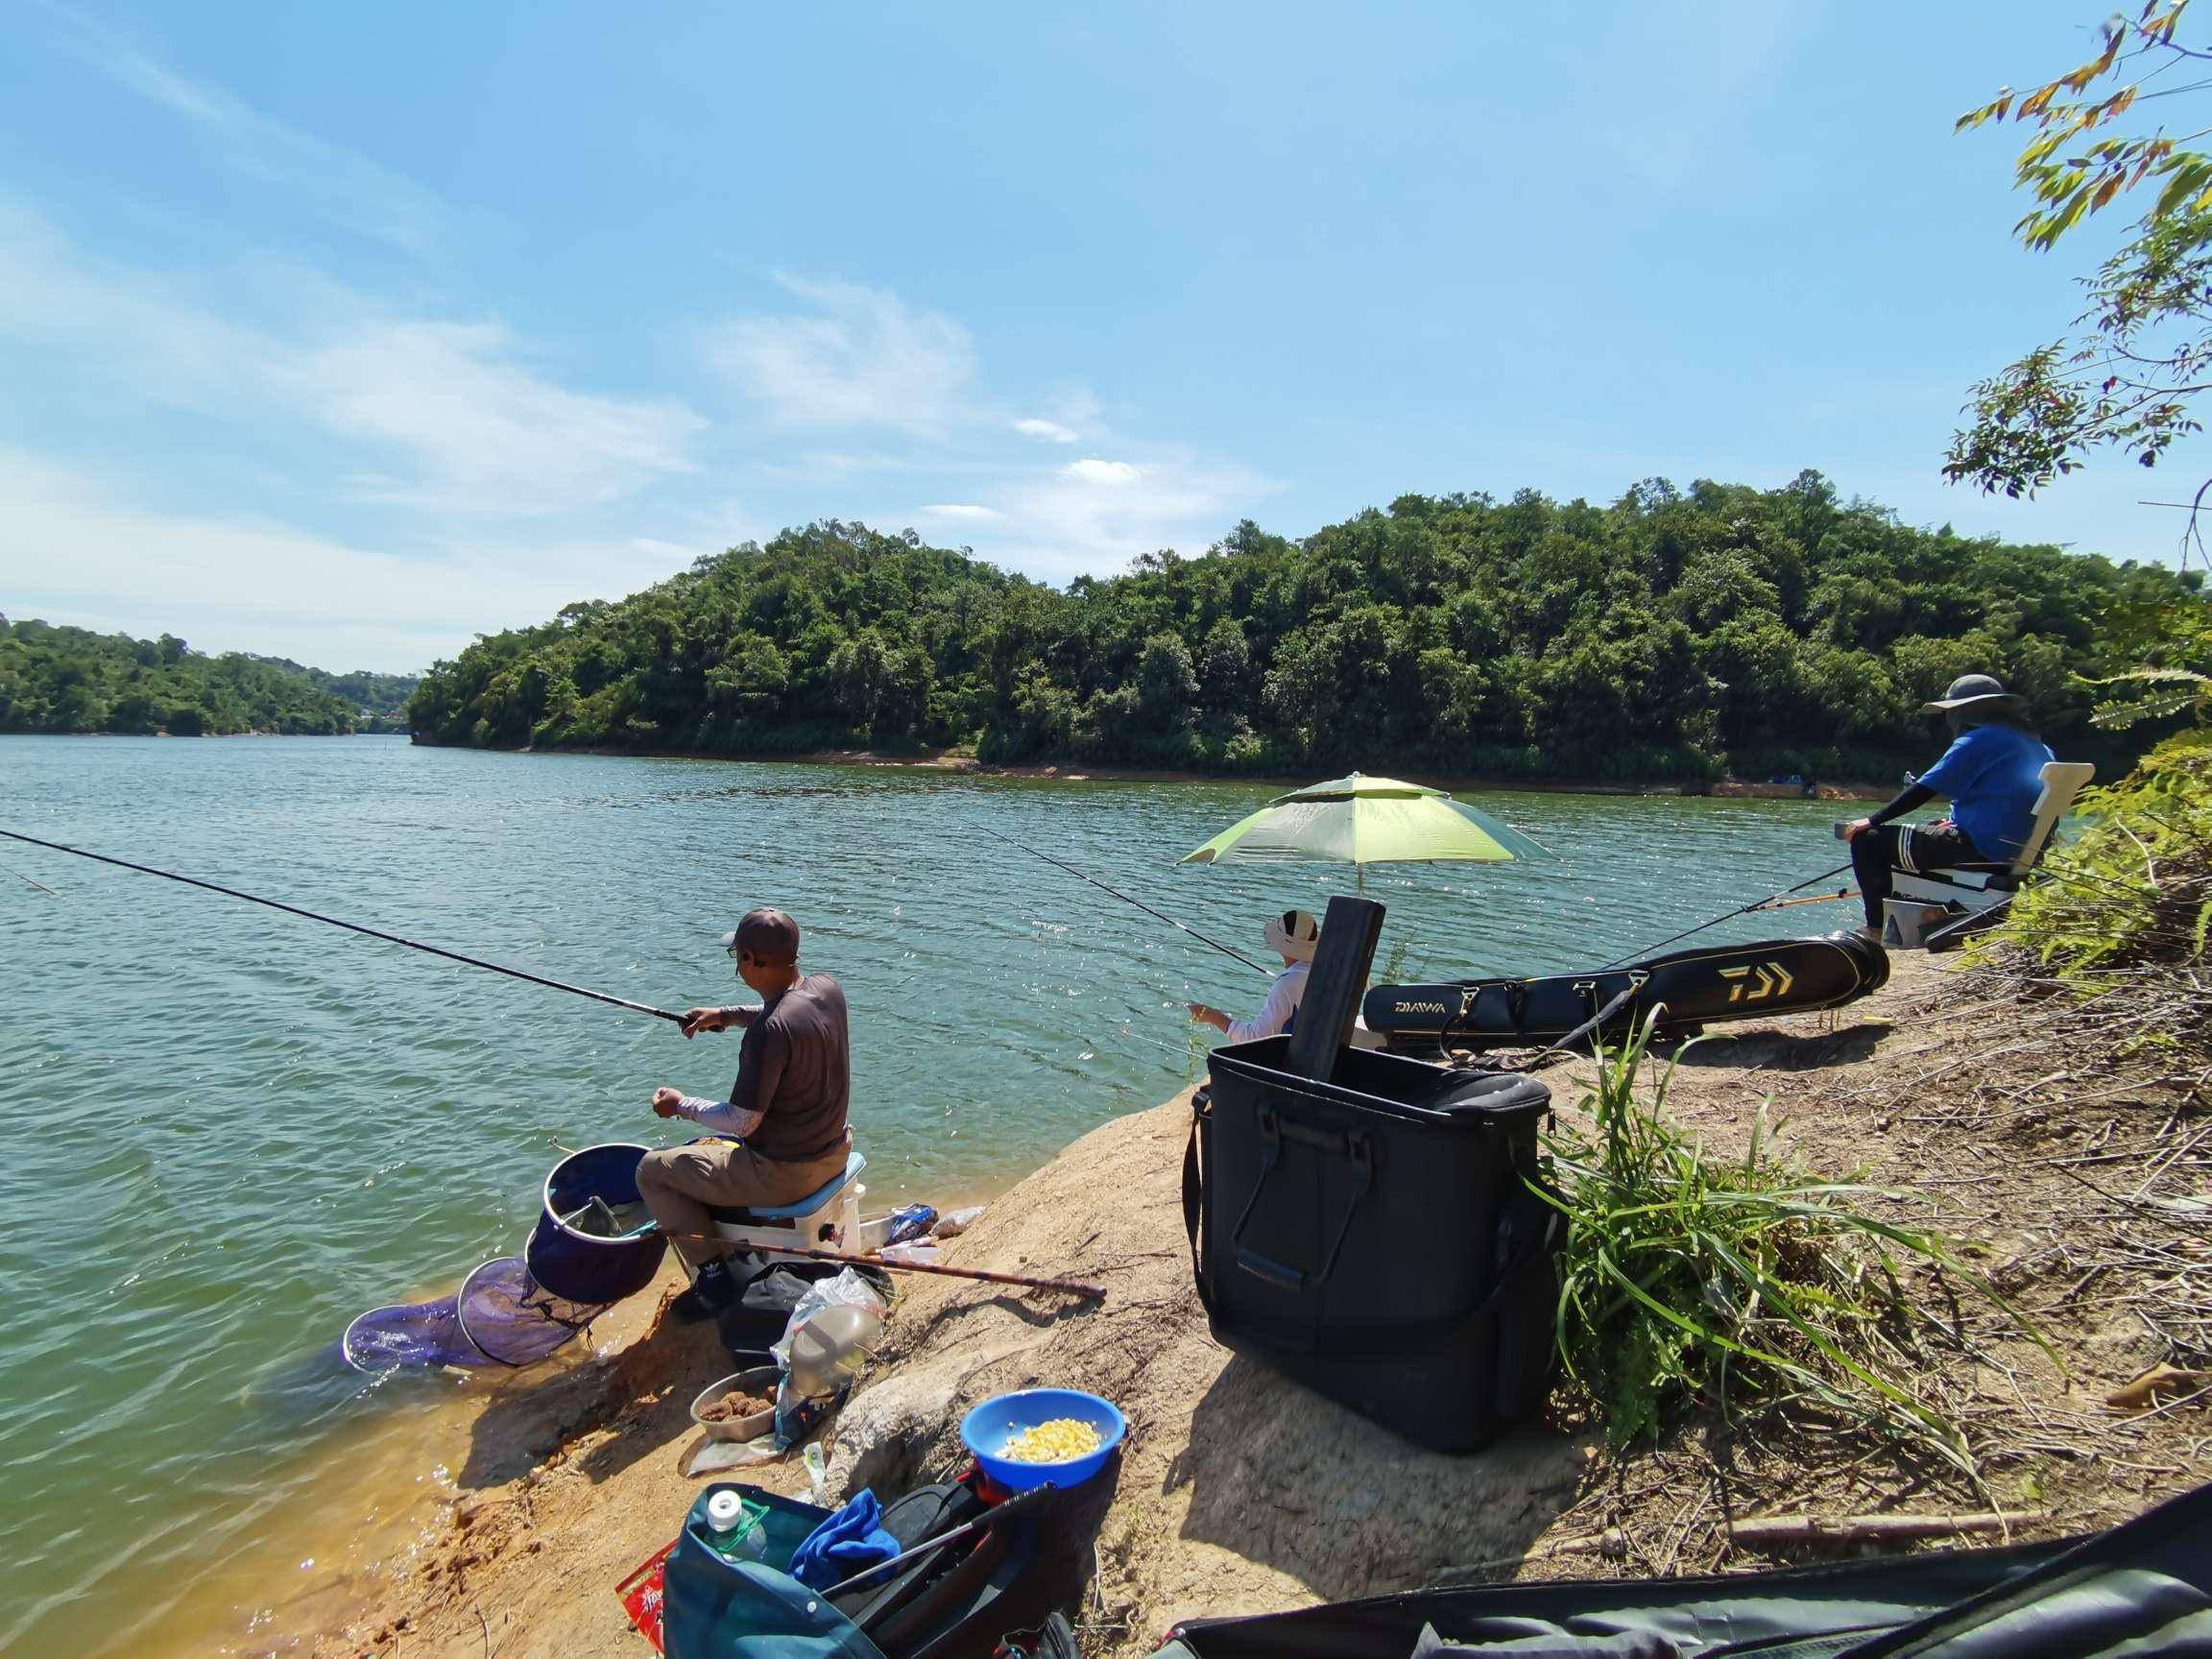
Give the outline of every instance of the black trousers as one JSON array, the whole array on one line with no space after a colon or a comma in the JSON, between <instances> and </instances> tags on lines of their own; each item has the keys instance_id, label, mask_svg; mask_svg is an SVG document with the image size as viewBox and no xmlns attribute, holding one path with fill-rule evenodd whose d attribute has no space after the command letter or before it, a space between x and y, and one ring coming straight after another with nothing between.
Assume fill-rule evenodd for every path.
<instances>
[{"instance_id":1,"label":"black trousers","mask_svg":"<svg viewBox=\"0 0 2212 1659\"><path fill-rule=\"evenodd\" d=\"M1986 862L1967 836L1953 823L1943 822L1920 825L1879 825L1850 842L1853 870L1862 894L1867 926L1880 929L1884 921L1884 904L1892 892L1895 872L1916 873L1955 869Z\"/></svg>"}]
</instances>

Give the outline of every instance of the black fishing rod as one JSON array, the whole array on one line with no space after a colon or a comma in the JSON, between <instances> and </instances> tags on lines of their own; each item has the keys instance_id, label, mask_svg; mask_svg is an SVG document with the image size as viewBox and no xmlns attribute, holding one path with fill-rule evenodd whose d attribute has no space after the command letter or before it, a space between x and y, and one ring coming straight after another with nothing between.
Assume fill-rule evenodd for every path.
<instances>
[{"instance_id":1,"label":"black fishing rod","mask_svg":"<svg viewBox=\"0 0 2212 1659\"><path fill-rule=\"evenodd\" d=\"M999 831L978 825L988 834L1016 847L1140 909L1262 974L1276 972L1169 916L1062 861Z\"/></svg>"},{"instance_id":2,"label":"black fishing rod","mask_svg":"<svg viewBox=\"0 0 2212 1659\"><path fill-rule=\"evenodd\" d=\"M165 878L311 920L548 988L558 990L681 1024L682 1015L430 945L218 884L0 829L0 834L20 842Z\"/></svg>"},{"instance_id":3,"label":"black fishing rod","mask_svg":"<svg viewBox=\"0 0 2212 1659\"><path fill-rule=\"evenodd\" d=\"M1851 869L1851 864L1847 862L1787 888L1698 924L1654 945L1634 950L1604 965L1596 972L1604 972L1632 960L1646 957L1674 943L1739 916L1769 908L1780 908L1789 895ZM1825 895L1817 902L1830 902L1848 893ZM1793 903L1815 901L1788 901Z\"/></svg>"}]
</instances>

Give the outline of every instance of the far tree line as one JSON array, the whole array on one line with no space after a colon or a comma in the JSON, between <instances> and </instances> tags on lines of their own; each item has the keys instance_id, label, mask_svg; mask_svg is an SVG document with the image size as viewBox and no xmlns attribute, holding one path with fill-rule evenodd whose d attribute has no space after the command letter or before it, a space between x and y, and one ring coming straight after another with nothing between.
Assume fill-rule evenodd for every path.
<instances>
[{"instance_id":1,"label":"far tree line","mask_svg":"<svg viewBox=\"0 0 2212 1659\"><path fill-rule=\"evenodd\" d=\"M826 520L727 551L626 600L575 603L542 625L484 637L424 677L404 716L420 739L453 744L773 755L862 744L888 751L971 747L986 761L1061 760L1238 773L1395 765L1458 775L1698 780L1727 773L1880 777L1924 756L1931 733L1919 706L1962 671L1995 672L2029 696L2055 742L2103 755L2124 740L2090 729L2096 676L2129 666L2157 619L2202 603L2196 573L1908 526L1809 471L1780 490L1648 479L1604 508L1538 494L1407 496L1294 541L1243 522L1202 557L1145 556L1125 574L1049 588L905 534Z\"/></svg>"},{"instance_id":2,"label":"far tree line","mask_svg":"<svg viewBox=\"0 0 2212 1659\"><path fill-rule=\"evenodd\" d=\"M0 616L0 733L217 735L255 732L305 735L399 730L397 715L417 684L416 677L367 672L336 675L286 660L234 653L205 655L170 633L150 640Z\"/></svg>"}]
</instances>

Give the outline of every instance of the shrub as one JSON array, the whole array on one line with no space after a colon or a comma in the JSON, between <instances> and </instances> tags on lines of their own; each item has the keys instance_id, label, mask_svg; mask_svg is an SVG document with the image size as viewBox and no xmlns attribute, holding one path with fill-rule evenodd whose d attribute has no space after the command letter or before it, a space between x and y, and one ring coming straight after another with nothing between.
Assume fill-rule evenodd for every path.
<instances>
[{"instance_id":1,"label":"shrub","mask_svg":"<svg viewBox=\"0 0 2212 1659\"><path fill-rule=\"evenodd\" d=\"M2085 828L2047 855L2037 879L2025 885L2005 923L1984 947L1984 951L2026 950L2056 976L2087 993L2109 987L2114 973L2149 964L2194 964L2203 960L2212 925L2212 730L2197 727L2167 739L2146 757L2132 773L2107 787L2085 791L2079 808Z\"/></svg>"}]
</instances>

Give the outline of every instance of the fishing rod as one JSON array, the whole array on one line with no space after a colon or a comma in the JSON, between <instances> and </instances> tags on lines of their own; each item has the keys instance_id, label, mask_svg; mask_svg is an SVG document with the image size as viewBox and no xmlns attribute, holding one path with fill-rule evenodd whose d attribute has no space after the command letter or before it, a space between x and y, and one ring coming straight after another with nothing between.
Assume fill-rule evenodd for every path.
<instances>
[{"instance_id":1,"label":"fishing rod","mask_svg":"<svg viewBox=\"0 0 2212 1659\"><path fill-rule=\"evenodd\" d=\"M1765 909L1785 907L1778 901L1785 901L1787 896L1853 868L1846 862L1787 888L1700 923L1654 945L1633 950L1603 965L1598 972L1604 972L1630 960L1647 956L1683 939L1739 916ZM1829 902L1848 894L1825 895L1815 901L1789 901L1789 902Z\"/></svg>"},{"instance_id":2,"label":"fishing rod","mask_svg":"<svg viewBox=\"0 0 2212 1659\"><path fill-rule=\"evenodd\" d=\"M0 836L210 891L481 969L682 1024L682 1015L465 954L194 878L0 829Z\"/></svg>"},{"instance_id":3,"label":"fishing rod","mask_svg":"<svg viewBox=\"0 0 2212 1659\"><path fill-rule=\"evenodd\" d=\"M1063 1292L1093 1300L1104 1300L1108 1293L1104 1286L1084 1282L1025 1276L982 1269L888 1259L876 1255L854 1255L779 1243L760 1246L769 1258L795 1256L829 1262L835 1262L891 1272L912 1272ZM727 1246L730 1240L720 1236L663 1231L667 1238L698 1241Z\"/></svg>"},{"instance_id":4,"label":"fishing rod","mask_svg":"<svg viewBox=\"0 0 2212 1659\"><path fill-rule=\"evenodd\" d=\"M986 826L977 825L984 832L1032 854L1169 925L1262 974L1270 974L1274 972L1228 946L1208 936L1169 916L1056 858Z\"/></svg>"},{"instance_id":5,"label":"fishing rod","mask_svg":"<svg viewBox=\"0 0 2212 1659\"><path fill-rule=\"evenodd\" d=\"M5 869L8 874L13 875L33 887L53 896L60 897L57 891L11 867L0 866L0 869Z\"/></svg>"},{"instance_id":6,"label":"fishing rod","mask_svg":"<svg viewBox=\"0 0 2212 1659\"><path fill-rule=\"evenodd\" d=\"M1820 894L1792 899L1776 897L1753 906L1753 913L1810 904L1833 902L1858 896L1858 889L1844 887L1832 894Z\"/></svg>"}]
</instances>

